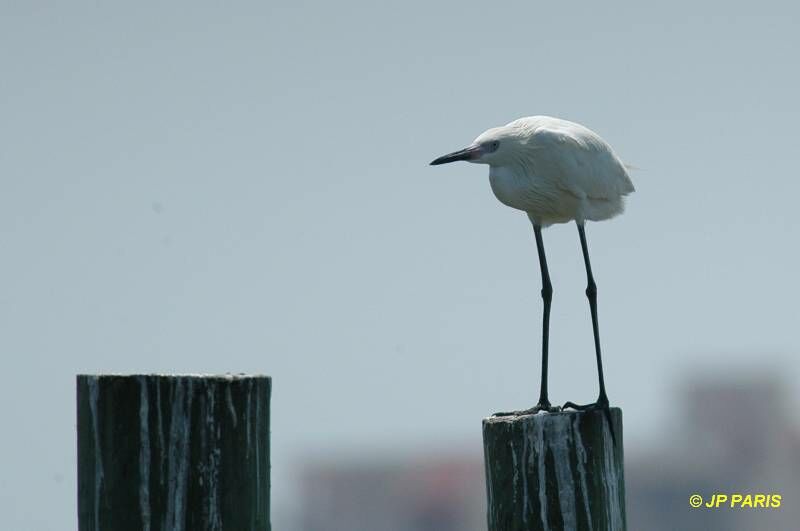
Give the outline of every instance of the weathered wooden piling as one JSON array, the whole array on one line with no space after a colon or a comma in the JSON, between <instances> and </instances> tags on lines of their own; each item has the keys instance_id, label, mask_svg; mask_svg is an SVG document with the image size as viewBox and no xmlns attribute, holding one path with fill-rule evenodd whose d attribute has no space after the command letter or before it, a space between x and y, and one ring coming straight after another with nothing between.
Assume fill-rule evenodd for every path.
<instances>
[{"instance_id":1,"label":"weathered wooden piling","mask_svg":"<svg viewBox=\"0 0 800 531\"><path fill-rule=\"evenodd\" d=\"M269 430L271 378L264 376L78 375L77 380L78 501L79 531L269 531L270 489Z\"/></svg>"},{"instance_id":2,"label":"weathered wooden piling","mask_svg":"<svg viewBox=\"0 0 800 531\"><path fill-rule=\"evenodd\" d=\"M622 433L622 411L618 408L610 408L614 432L613 440L609 428L607 418L602 410L570 411L532 415L491 417L483 420L483 429L488 507L488 531L626 531Z\"/></svg>"}]
</instances>

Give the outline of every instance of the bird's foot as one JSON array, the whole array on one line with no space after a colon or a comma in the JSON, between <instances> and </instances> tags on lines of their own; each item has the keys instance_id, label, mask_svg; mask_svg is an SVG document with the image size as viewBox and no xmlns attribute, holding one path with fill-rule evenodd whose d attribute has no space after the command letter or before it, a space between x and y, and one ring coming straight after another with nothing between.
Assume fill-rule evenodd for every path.
<instances>
[{"instance_id":1,"label":"bird's foot","mask_svg":"<svg viewBox=\"0 0 800 531\"><path fill-rule=\"evenodd\" d=\"M599 409L609 409L609 402L607 398L600 397L596 402L588 404L580 405L569 401L564 404L561 409L563 410L572 409L578 411L587 411Z\"/></svg>"},{"instance_id":2,"label":"bird's foot","mask_svg":"<svg viewBox=\"0 0 800 531\"><path fill-rule=\"evenodd\" d=\"M582 405L567 401L562 408L562 410L572 409L578 411L585 411L602 410L607 420L612 441L613 446L616 447L616 437L610 414L610 405L607 396L602 396L594 403Z\"/></svg>"},{"instance_id":3,"label":"bird's foot","mask_svg":"<svg viewBox=\"0 0 800 531\"><path fill-rule=\"evenodd\" d=\"M499 417L518 416L533 415L542 412L553 413L561 411L561 407L552 405L548 402L540 402L533 407L526 410L513 411L509 412L499 412L492 415L492 417Z\"/></svg>"}]
</instances>

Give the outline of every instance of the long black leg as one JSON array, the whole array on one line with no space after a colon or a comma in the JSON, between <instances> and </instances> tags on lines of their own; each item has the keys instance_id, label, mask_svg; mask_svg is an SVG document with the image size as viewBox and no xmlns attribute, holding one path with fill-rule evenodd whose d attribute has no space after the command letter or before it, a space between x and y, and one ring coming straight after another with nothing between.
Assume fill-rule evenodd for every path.
<instances>
[{"instance_id":1,"label":"long black leg","mask_svg":"<svg viewBox=\"0 0 800 531\"><path fill-rule=\"evenodd\" d=\"M505 416L531 414L540 411L554 412L562 409L557 406L552 406L548 398L548 387L547 383L548 369L549 337L549 325L551 304L553 291L548 269L541 231L541 226L534 222L533 223L542 280L541 296L544 302L542 333L542 362L540 396L538 404L529 410L500 413L496 413L495 416Z\"/></svg>"},{"instance_id":2,"label":"long black leg","mask_svg":"<svg viewBox=\"0 0 800 531\"><path fill-rule=\"evenodd\" d=\"M581 222L577 224L582 250L587 276L587 282L586 295L589 301L592 323L599 382L599 396L596 403L583 406L577 405L571 402L567 402L563 407L581 410L591 409L597 407L604 409L609 426L610 433L612 437L612 441L616 446L616 440L610 416L609 403L605 387L602 364L597 311L597 287L592 272L585 232L585 227Z\"/></svg>"},{"instance_id":3,"label":"long black leg","mask_svg":"<svg viewBox=\"0 0 800 531\"><path fill-rule=\"evenodd\" d=\"M548 365L549 343L549 325L551 305L553 291L548 269L541 231L541 226L534 224L534 229L541 273L542 283L541 295L544 303L542 333L542 362L541 377L540 396L537 407L541 409L550 409L550 403L548 397Z\"/></svg>"},{"instance_id":4,"label":"long black leg","mask_svg":"<svg viewBox=\"0 0 800 531\"><path fill-rule=\"evenodd\" d=\"M587 275L587 282L586 295L589 301L593 328L593 332L599 381L599 393L598 404L608 404L608 400L605 387L602 364L597 311L597 289L595 281L593 277L585 233L585 229L583 224L578 224L578 228L580 239Z\"/></svg>"}]
</instances>

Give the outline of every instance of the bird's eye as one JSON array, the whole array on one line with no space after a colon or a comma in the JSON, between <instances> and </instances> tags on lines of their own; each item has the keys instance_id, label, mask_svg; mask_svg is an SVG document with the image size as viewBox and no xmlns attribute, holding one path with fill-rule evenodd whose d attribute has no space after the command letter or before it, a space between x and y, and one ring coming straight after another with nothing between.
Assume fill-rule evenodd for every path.
<instances>
[{"instance_id":1,"label":"bird's eye","mask_svg":"<svg viewBox=\"0 0 800 531\"><path fill-rule=\"evenodd\" d=\"M493 152L497 150L499 146L499 141L491 141L487 146L487 151L489 152Z\"/></svg>"}]
</instances>

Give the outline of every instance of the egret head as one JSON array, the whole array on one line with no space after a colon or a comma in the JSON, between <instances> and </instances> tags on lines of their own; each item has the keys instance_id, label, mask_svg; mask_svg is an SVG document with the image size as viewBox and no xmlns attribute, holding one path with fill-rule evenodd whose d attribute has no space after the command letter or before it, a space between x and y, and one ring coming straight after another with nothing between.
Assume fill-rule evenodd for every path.
<instances>
[{"instance_id":1,"label":"egret head","mask_svg":"<svg viewBox=\"0 0 800 531\"><path fill-rule=\"evenodd\" d=\"M438 165L462 160L475 163L494 165L502 165L507 159L512 158L514 153L521 144L523 140L521 132L516 128L509 125L490 129L479 135L471 145L458 151L439 157L429 164Z\"/></svg>"}]
</instances>

